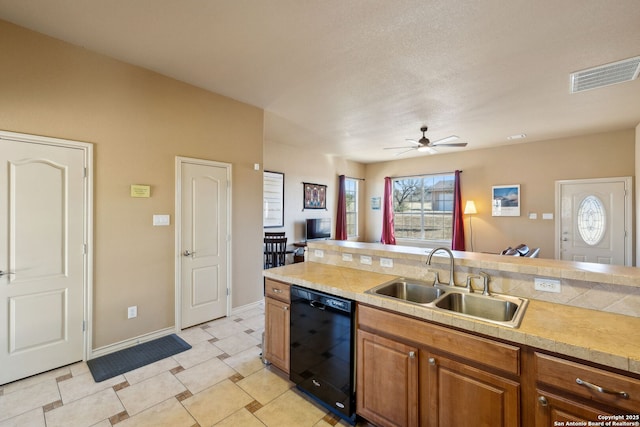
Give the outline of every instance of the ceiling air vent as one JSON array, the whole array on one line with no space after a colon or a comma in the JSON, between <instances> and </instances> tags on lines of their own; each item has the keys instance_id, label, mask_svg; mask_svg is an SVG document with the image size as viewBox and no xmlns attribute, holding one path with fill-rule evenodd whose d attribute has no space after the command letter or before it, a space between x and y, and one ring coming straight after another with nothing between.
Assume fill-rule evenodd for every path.
<instances>
[{"instance_id":1,"label":"ceiling air vent","mask_svg":"<svg viewBox=\"0 0 640 427\"><path fill-rule=\"evenodd\" d=\"M571 83L571 93L579 92L611 85L636 79L640 73L640 56L576 72L570 75Z\"/></svg>"}]
</instances>

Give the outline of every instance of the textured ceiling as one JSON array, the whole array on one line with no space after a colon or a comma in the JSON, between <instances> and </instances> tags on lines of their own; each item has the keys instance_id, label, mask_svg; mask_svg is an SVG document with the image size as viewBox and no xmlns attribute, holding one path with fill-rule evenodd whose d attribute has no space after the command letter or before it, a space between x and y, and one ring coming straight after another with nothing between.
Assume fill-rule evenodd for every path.
<instances>
[{"instance_id":1,"label":"textured ceiling","mask_svg":"<svg viewBox=\"0 0 640 427\"><path fill-rule=\"evenodd\" d=\"M640 55L640 0L485 0L481 1L423 0L37 0L0 0L0 18L51 36L265 109L265 139L364 162L384 161L424 154L413 151L396 158L397 151L382 148L407 145L406 138L419 139L421 124L429 125L428 138L436 140L456 133L470 150L508 143L508 135L526 133L528 142L635 127L640 121L640 79L573 95L569 94L569 73L587 68ZM461 149L441 148L442 153Z\"/></svg>"}]
</instances>

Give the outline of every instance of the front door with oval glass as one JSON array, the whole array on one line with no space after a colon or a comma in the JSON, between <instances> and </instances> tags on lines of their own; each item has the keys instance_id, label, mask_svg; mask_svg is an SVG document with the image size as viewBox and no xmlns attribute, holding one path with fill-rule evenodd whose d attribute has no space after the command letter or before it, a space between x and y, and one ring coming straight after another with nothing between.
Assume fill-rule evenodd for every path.
<instances>
[{"instance_id":1,"label":"front door with oval glass","mask_svg":"<svg viewBox=\"0 0 640 427\"><path fill-rule=\"evenodd\" d=\"M564 260L622 265L632 265L631 248L632 225L631 220L631 177L556 181L556 210L557 214L556 233L556 258Z\"/></svg>"}]
</instances>

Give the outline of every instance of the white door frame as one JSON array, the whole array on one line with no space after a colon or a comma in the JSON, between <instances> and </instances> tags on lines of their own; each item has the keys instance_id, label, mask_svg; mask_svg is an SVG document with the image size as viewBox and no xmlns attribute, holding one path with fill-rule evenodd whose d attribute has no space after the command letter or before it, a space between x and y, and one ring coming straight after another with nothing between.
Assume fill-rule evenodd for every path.
<instances>
[{"instance_id":1,"label":"white door frame","mask_svg":"<svg viewBox=\"0 0 640 427\"><path fill-rule=\"evenodd\" d=\"M91 359L92 351L93 323L89 320L93 318L93 144L85 142L5 131L0 130L0 140L8 140L12 141L78 149L82 150L84 158L85 170L84 195L84 218L83 225L84 231L85 249L83 265L84 269L83 280L83 361Z\"/></svg>"},{"instance_id":2,"label":"white door frame","mask_svg":"<svg viewBox=\"0 0 640 427\"><path fill-rule=\"evenodd\" d=\"M562 184L579 184L602 183L616 181L620 181L624 182L625 188L624 227L625 227L624 258L625 266L633 266L633 253L632 238L633 234L632 201L632 177L612 177L610 178L578 179L574 180L560 180L555 182L555 213L556 217L555 226L555 259L560 259L560 241L562 233L561 228L561 197L560 193Z\"/></svg>"},{"instance_id":3,"label":"white door frame","mask_svg":"<svg viewBox=\"0 0 640 427\"><path fill-rule=\"evenodd\" d=\"M232 242L231 236L232 216L232 184L231 180L232 176L232 164L209 160L178 156L176 157L175 194L175 248L174 252L175 266L175 331L180 332L182 328L182 282L181 277L182 264L181 241L182 233L181 224L182 214L181 210L182 192L181 188L182 180L182 165L186 163L225 168L228 185L227 198L227 229L229 234L227 236L227 279L226 288L228 289L226 315L227 316L231 313L232 287L232 252L231 248Z\"/></svg>"}]
</instances>

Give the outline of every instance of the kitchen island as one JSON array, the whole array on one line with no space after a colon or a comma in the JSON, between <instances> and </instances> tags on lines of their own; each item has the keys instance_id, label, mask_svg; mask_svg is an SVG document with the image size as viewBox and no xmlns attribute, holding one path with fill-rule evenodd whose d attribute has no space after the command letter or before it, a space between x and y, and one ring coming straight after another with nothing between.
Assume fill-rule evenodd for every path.
<instances>
[{"instance_id":1,"label":"kitchen island","mask_svg":"<svg viewBox=\"0 0 640 427\"><path fill-rule=\"evenodd\" d=\"M454 394L470 392L478 397L479 406L467 405L468 413L478 413L491 402L500 402L498 411L501 422L517 420L518 425L544 425L560 413L570 414L578 419L593 420L600 414L629 414L640 406L640 338L640 318L621 314L531 298L519 328L509 328L381 296L365 293L369 289L401 277L428 279L430 272L424 263L425 253L414 248L385 247L324 243L311 246L307 262L264 271L264 275L271 280L305 287L358 301L358 321L358 413L378 425L444 425L459 416L468 416L458 408L454 412L445 400L434 398L446 392L433 385L445 381L447 371L457 379L448 390ZM593 270L578 271L558 261L517 265L511 261L469 254L465 259L456 258L456 282L479 269L489 270L495 282L499 282L501 273L517 278L502 281L500 290L528 279L522 270L547 277L601 278L634 292L635 272L630 269L613 267L624 273L617 277L604 267L584 266ZM394 359L394 366L408 367L391 383L410 387L412 391L391 406L372 402L383 402L396 395L385 389L379 393L375 391L379 386L366 388L367 384L378 384L374 372L360 372L376 360ZM575 382L578 376L597 379L602 384L622 387L627 397L599 392ZM347 268L341 260L362 256L372 257L371 264L353 263ZM380 268L376 257L391 259L395 268ZM435 265L443 276L448 273L440 265ZM345 251L352 253L352 257L341 257ZM359 400L363 395L367 398L368 405ZM491 385L478 389L477 384ZM472 383L476 388L466 389Z\"/></svg>"},{"instance_id":2,"label":"kitchen island","mask_svg":"<svg viewBox=\"0 0 640 427\"><path fill-rule=\"evenodd\" d=\"M409 316L520 344L526 345L593 362L640 375L640 318L535 300L530 300L521 324L517 329L503 327L439 311L431 310L414 304L365 293L369 289L395 279L397 275L370 272L349 268L310 262L305 262L264 270L264 277L317 290Z\"/></svg>"}]
</instances>

